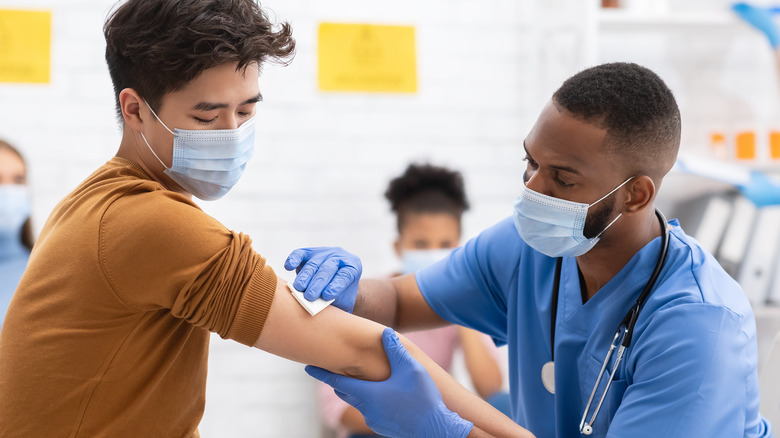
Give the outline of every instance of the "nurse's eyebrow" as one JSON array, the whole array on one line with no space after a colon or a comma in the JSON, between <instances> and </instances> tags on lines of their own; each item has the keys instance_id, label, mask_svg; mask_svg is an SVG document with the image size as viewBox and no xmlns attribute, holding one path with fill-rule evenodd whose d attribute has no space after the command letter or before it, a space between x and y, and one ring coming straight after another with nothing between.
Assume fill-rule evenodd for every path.
<instances>
[{"instance_id":1,"label":"nurse's eyebrow","mask_svg":"<svg viewBox=\"0 0 780 438\"><path fill-rule=\"evenodd\" d=\"M201 102L192 107L194 111L211 111L216 109L220 109L227 108L229 104L223 103ZM251 104L259 102L263 100L262 94L258 93L257 95L245 101L240 104L241 105Z\"/></svg>"},{"instance_id":2,"label":"nurse's eyebrow","mask_svg":"<svg viewBox=\"0 0 780 438\"><path fill-rule=\"evenodd\" d=\"M559 165L548 165L547 167L560 171L562 171L578 175L580 175L580 172L572 167ZM528 151L524 140L523 142L523 146L526 153L527 157L533 161L535 161L532 157Z\"/></svg>"},{"instance_id":3,"label":"nurse's eyebrow","mask_svg":"<svg viewBox=\"0 0 780 438\"><path fill-rule=\"evenodd\" d=\"M565 166L550 165L549 167L556 170L561 171L562 171L578 175L581 173L575 169L571 167Z\"/></svg>"}]
</instances>

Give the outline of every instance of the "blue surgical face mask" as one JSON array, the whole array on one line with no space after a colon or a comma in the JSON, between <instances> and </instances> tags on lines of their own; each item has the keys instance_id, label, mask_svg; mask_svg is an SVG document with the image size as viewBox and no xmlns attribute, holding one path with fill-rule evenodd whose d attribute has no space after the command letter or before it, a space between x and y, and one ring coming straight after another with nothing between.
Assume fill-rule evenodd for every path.
<instances>
[{"instance_id":1,"label":"blue surgical face mask","mask_svg":"<svg viewBox=\"0 0 780 438\"><path fill-rule=\"evenodd\" d=\"M433 250L404 250L401 255L402 269L402 274L407 274L415 272L436 262L445 258L451 253L452 249L435 249Z\"/></svg>"},{"instance_id":2,"label":"blue surgical face mask","mask_svg":"<svg viewBox=\"0 0 780 438\"><path fill-rule=\"evenodd\" d=\"M254 151L255 120L254 116L235 129L215 130L185 130L176 128L173 132L166 126L147 103L153 114L174 137L172 165L169 169L157 155L142 132L141 136L151 151L165 168L164 173L188 192L200 199L208 201L218 199L225 195L240 179L247 163L253 155Z\"/></svg>"},{"instance_id":3,"label":"blue surgical face mask","mask_svg":"<svg viewBox=\"0 0 780 438\"><path fill-rule=\"evenodd\" d=\"M22 227L26 220L30 217L31 211L31 204L29 194L26 186L17 184L2 184L0 187L0 240L11 239L16 239L20 236Z\"/></svg>"},{"instance_id":4,"label":"blue surgical face mask","mask_svg":"<svg viewBox=\"0 0 780 438\"><path fill-rule=\"evenodd\" d=\"M526 187L524 175L522 192L517 198L514 204L514 219L516 228L521 238L532 248L550 257L576 257L584 254L594 247L603 233L621 217L621 213L596 236L591 238L584 237L584 228L588 209L608 197L633 178L629 178L607 194L592 204L588 204L569 201L553 197L536 192Z\"/></svg>"}]
</instances>

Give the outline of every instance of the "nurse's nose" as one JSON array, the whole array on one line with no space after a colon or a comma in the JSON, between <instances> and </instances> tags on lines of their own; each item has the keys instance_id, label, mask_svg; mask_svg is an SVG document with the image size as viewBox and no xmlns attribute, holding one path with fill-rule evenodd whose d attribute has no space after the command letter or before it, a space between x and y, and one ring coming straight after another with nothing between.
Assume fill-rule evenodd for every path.
<instances>
[{"instance_id":1,"label":"nurse's nose","mask_svg":"<svg viewBox=\"0 0 780 438\"><path fill-rule=\"evenodd\" d=\"M543 181L539 171L537 170L528 169L523 175L525 187L537 193L546 194L545 189Z\"/></svg>"}]
</instances>

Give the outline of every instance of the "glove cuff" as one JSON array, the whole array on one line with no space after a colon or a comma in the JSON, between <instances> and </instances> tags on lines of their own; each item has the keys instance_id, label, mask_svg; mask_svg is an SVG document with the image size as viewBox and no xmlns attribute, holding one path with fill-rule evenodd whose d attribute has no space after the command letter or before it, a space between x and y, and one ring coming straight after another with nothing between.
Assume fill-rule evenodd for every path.
<instances>
[{"instance_id":1,"label":"glove cuff","mask_svg":"<svg viewBox=\"0 0 780 438\"><path fill-rule=\"evenodd\" d=\"M452 436L460 438L466 438L474 427L473 423L467 420L463 419L455 414L452 414L457 417L458 423L457 421L457 426L452 429Z\"/></svg>"},{"instance_id":2,"label":"glove cuff","mask_svg":"<svg viewBox=\"0 0 780 438\"><path fill-rule=\"evenodd\" d=\"M444 412L439 412L437 420L435 422L440 426L432 435L425 432L425 438L431 438L432 436L446 438L454 437L459 438L466 438L473 428L473 423L462 418L458 415L445 407Z\"/></svg>"}]
</instances>

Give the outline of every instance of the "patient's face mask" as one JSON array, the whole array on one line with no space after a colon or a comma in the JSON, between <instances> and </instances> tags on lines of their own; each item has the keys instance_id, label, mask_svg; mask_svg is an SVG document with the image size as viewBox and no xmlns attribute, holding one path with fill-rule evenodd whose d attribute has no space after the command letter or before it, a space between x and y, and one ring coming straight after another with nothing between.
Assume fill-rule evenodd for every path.
<instances>
[{"instance_id":1,"label":"patient's face mask","mask_svg":"<svg viewBox=\"0 0 780 438\"><path fill-rule=\"evenodd\" d=\"M21 232L21 229L25 221L30 217L31 211L31 204L29 194L26 186L17 184L2 184L0 187L0 240L11 239L17 239Z\"/></svg>"},{"instance_id":2,"label":"patient's face mask","mask_svg":"<svg viewBox=\"0 0 780 438\"><path fill-rule=\"evenodd\" d=\"M147 103L148 107L160 122L174 137L172 166L168 168L150 146L143 133L140 134L151 151L165 168L164 173L188 192L202 200L216 200L225 195L240 179L247 163L253 157L255 133L255 115L236 129L214 130L185 130L176 128L173 132L167 127Z\"/></svg>"},{"instance_id":3,"label":"patient's face mask","mask_svg":"<svg viewBox=\"0 0 780 438\"><path fill-rule=\"evenodd\" d=\"M516 228L521 238L534 249L550 257L575 257L585 254L595 246L604 232L621 217L621 213L596 236L591 238L584 237L584 230L588 209L608 197L633 178L629 178L607 194L592 204L588 204L569 201L553 197L536 192L526 187L524 174L522 192L517 198L514 204L514 219Z\"/></svg>"},{"instance_id":4,"label":"patient's face mask","mask_svg":"<svg viewBox=\"0 0 780 438\"><path fill-rule=\"evenodd\" d=\"M446 249L422 250L405 250L401 253L402 271L403 274L413 273L436 262L445 258L451 253L452 249L444 248Z\"/></svg>"}]
</instances>

